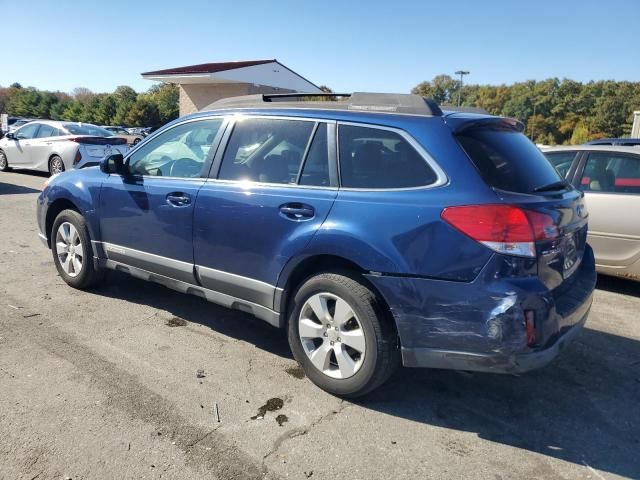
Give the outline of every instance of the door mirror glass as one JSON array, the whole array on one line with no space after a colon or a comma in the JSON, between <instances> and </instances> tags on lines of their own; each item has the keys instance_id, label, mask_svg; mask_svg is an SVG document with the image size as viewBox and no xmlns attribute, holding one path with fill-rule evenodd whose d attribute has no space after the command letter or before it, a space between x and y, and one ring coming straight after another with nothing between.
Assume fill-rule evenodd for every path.
<instances>
[{"instance_id":1,"label":"door mirror glass","mask_svg":"<svg viewBox=\"0 0 640 480\"><path fill-rule=\"evenodd\" d=\"M127 169L125 164L123 155L119 153L105 157L102 161L100 167L103 172L109 174L114 174L121 175L125 176L127 173Z\"/></svg>"}]
</instances>

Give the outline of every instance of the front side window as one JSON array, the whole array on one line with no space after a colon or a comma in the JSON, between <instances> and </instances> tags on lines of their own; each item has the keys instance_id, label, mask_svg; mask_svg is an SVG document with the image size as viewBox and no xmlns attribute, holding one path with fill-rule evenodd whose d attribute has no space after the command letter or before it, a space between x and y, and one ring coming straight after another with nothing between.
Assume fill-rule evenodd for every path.
<instances>
[{"instance_id":1,"label":"front side window","mask_svg":"<svg viewBox=\"0 0 640 480\"><path fill-rule=\"evenodd\" d=\"M226 180L249 181L282 184L296 184L300 167L304 154L315 124L309 121L257 118L245 118L236 122L224 154L218 179Z\"/></svg>"},{"instance_id":2,"label":"front side window","mask_svg":"<svg viewBox=\"0 0 640 480\"><path fill-rule=\"evenodd\" d=\"M406 139L396 132L375 128L346 125L339 125L339 155L341 183L344 188L379 189L407 188L425 186L432 184L437 180L437 176L425 160Z\"/></svg>"},{"instance_id":3,"label":"front side window","mask_svg":"<svg viewBox=\"0 0 640 480\"><path fill-rule=\"evenodd\" d=\"M223 122L222 118L189 122L172 128L164 132L143 146L129 157L128 164L130 172L135 175L174 177L188 178L199 177L201 173L215 138Z\"/></svg>"},{"instance_id":4,"label":"front side window","mask_svg":"<svg viewBox=\"0 0 640 480\"><path fill-rule=\"evenodd\" d=\"M32 123L33 124L28 124L20 128L16 131L15 136L17 139L22 140L31 139L35 137L37 131L40 124Z\"/></svg>"},{"instance_id":5,"label":"front side window","mask_svg":"<svg viewBox=\"0 0 640 480\"><path fill-rule=\"evenodd\" d=\"M585 167L581 181L580 189L587 191L607 193L623 193L640 194L640 156L619 154L615 152L595 152L589 154Z\"/></svg>"},{"instance_id":6,"label":"front side window","mask_svg":"<svg viewBox=\"0 0 640 480\"><path fill-rule=\"evenodd\" d=\"M545 153L546 157L556 169L560 175L565 179L576 156L576 151L571 151L569 152L551 152Z\"/></svg>"}]
</instances>

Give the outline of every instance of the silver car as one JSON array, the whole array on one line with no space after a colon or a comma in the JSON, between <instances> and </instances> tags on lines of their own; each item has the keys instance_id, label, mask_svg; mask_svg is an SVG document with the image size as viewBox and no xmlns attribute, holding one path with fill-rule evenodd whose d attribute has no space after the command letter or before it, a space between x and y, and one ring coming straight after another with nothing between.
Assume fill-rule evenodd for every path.
<instances>
[{"instance_id":1,"label":"silver car","mask_svg":"<svg viewBox=\"0 0 640 480\"><path fill-rule=\"evenodd\" d=\"M8 134L0 140L0 172L12 167L43 171L56 174L72 168L80 168L93 165L97 165L104 156L114 153L120 153L124 154L129 150L125 139L112 137L112 133L94 125L81 123L42 120L31 122Z\"/></svg>"},{"instance_id":2,"label":"silver car","mask_svg":"<svg viewBox=\"0 0 640 480\"><path fill-rule=\"evenodd\" d=\"M589 226L588 241L594 249L598 271L604 274L620 276L640 281L640 147L628 147L593 145L581 145L579 146L542 148L543 152L560 173L577 188L584 191L589 215Z\"/></svg>"}]
</instances>

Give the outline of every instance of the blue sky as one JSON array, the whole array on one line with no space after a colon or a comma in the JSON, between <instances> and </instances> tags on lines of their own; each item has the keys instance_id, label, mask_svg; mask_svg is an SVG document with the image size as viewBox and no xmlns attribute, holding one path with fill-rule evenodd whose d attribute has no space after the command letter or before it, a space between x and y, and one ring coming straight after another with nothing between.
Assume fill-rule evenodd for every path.
<instances>
[{"instance_id":1,"label":"blue sky","mask_svg":"<svg viewBox=\"0 0 640 480\"><path fill-rule=\"evenodd\" d=\"M468 82L497 84L556 76L583 81L605 79L640 81L638 20L640 16L640 0L538 0L525 2L511 0L405 1L401 0L335 1L270 1L132 0L128 1L0 0L2 51L0 58L0 86L15 82L43 89L68 91L81 86L103 93L125 83L142 92L152 84L140 78L140 72L205 62L275 58L317 84L325 84L337 91L372 91L407 92L419 82L441 73L451 74L461 68L471 71Z\"/></svg>"}]
</instances>

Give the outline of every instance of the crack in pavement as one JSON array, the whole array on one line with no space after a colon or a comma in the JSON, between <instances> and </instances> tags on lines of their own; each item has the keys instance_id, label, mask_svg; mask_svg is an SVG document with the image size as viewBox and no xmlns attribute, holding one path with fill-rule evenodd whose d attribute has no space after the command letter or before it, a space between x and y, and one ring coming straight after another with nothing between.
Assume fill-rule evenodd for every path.
<instances>
[{"instance_id":1,"label":"crack in pavement","mask_svg":"<svg viewBox=\"0 0 640 480\"><path fill-rule=\"evenodd\" d=\"M281 435L275 440L271 449L263 456L262 465L264 466L268 458L276 453L282 446L286 442L295 438L306 435L313 429L328 419L334 418L340 414L346 409L354 405L350 403L346 403L344 400L340 400L340 403L337 409L323 415L305 427L299 427L288 430Z\"/></svg>"}]
</instances>

